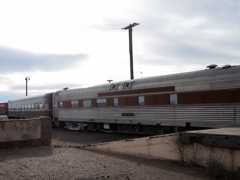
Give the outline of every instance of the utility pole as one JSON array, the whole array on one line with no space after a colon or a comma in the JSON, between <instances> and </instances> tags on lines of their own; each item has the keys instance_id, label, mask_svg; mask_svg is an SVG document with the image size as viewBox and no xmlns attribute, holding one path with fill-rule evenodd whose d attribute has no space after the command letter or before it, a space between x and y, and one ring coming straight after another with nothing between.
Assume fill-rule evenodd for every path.
<instances>
[{"instance_id":1,"label":"utility pole","mask_svg":"<svg viewBox=\"0 0 240 180\"><path fill-rule=\"evenodd\" d=\"M25 78L26 82L26 96L28 96L28 80L30 80L30 76L28 76Z\"/></svg>"},{"instance_id":2,"label":"utility pole","mask_svg":"<svg viewBox=\"0 0 240 180\"><path fill-rule=\"evenodd\" d=\"M129 45L130 61L130 69L131 79L134 79L133 63L133 49L132 45L133 47L132 42L132 28L135 26L139 25L139 23L135 23L131 24L121 29L126 30L128 29L129 31Z\"/></svg>"}]
</instances>

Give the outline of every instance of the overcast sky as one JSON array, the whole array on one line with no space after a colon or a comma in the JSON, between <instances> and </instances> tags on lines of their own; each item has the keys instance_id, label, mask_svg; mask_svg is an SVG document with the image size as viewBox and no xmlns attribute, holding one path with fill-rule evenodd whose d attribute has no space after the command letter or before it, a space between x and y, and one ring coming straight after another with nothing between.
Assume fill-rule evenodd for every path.
<instances>
[{"instance_id":1,"label":"overcast sky","mask_svg":"<svg viewBox=\"0 0 240 180\"><path fill-rule=\"evenodd\" d=\"M240 0L87 0L0 0L0 102L25 96L25 77L30 76L28 83L28 95L35 95L58 90L67 87L71 88L82 87L105 83L110 79L116 81L130 79L128 37L128 31L120 29L134 22L141 23L133 29L134 77L139 78L182 72L205 69L208 64L215 64L222 66L227 64L240 65Z\"/></svg>"}]
</instances>

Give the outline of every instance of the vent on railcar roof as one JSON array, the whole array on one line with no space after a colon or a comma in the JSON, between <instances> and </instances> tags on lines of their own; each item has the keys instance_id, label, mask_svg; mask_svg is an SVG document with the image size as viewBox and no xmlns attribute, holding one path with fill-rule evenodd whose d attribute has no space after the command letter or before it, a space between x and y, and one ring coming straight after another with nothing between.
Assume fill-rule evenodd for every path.
<instances>
[{"instance_id":1,"label":"vent on railcar roof","mask_svg":"<svg viewBox=\"0 0 240 180\"><path fill-rule=\"evenodd\" d=\"M223 66L222 65L221 69L227 69L233 66L230 65L228 64Z\"/></svg>"},{"instance_id":2,"label":"vent on railcar roof","mask_svg":"<svg viewBox=\"0 0 240 180\"><path fill-rule=\"evenodd\" d=\"M209 69L214 69L219 65L213 64L211 64L206 67Z\"/></svg>"}]
</instances>

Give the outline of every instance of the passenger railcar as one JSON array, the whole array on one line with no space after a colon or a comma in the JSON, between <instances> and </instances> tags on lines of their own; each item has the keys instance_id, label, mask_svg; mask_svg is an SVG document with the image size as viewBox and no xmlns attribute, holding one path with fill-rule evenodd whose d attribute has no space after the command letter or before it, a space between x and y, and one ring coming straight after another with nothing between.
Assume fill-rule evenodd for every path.
<instances>
[{"instance_id":1,"label":"passenger railcar","mask_svg":"<svg viewBox=\"0 0 240 180\"><path fill-rule=\"evenodd\" d=\"M240 126L240 66L226 66L219 68L215 66L209 66L209 69L191 72L161 76L139 79L116 82L92 87L59 91L53 94L53 118L55 123L59 123L71 129L85 129L83 128L123 132L128 132L161 133L173 131L176 128L190 129L211 128L234 126Z\"/></svg>"},{"instance_id":2,"label":"passenger railcar","mask_svg":"<svg viewBox=\"0 0 240 180\"><path fill-rule=\"evenodd\" d=\"M177 127L182 130L189 129L195 129L229 127L240 126L240 66L226 66L219 68L212 65L208 69L197 71L168 75L116 82L85 88L73 89L67 89L34 97L29 97L17 100L12 100L8 102L9 111L8 114L9 118L24 118L40 116L50 116L53 120L53 124L63 126L69 129L79 130L82 129L122 132L133 132L157 134L169 132L173 132Z\"/></svg>"},{"instance_id":3,"label":"passenger railcar","mask_svg":"<svg viewBox=\"0 0 240 180\"><path fill-rule=\"evenodd\" d=\"M0 103L0 115L7 115L8 111L8 103Z\"/></svg>"},{"instance_id":4,"label":"passenger railcar","mask_svg":"<svg viewBox=\"0 0 240 180\"><path fill-rule=\"evenodd\" d=\"M28 97L24 98L15 100L9 100L8 105L9 105L8 116L9 119L20 118L27 118L41 116L47 116L52 117L52 94L54 93L47 93L49 94L40 95L42 96Z\"/></svg>"}]
</instances>

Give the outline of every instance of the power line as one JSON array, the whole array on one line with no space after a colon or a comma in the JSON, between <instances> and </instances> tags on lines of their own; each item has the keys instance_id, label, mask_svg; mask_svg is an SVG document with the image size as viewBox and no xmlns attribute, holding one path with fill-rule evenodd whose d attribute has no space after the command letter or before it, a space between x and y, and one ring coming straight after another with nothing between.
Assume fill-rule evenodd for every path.
<instances>
[{"instance_id":1,"label":"power line","mask_svg":"<svg viewBox=\"0 0 240 180\"><path fill-rule=\"evenodd\" d=\"M88 25L81 25L79 26L84 28L91 29L95 29L106 30L110 29L111 30L119 30L122 25L123 24L104 24L106 25L97 24L93 25L95 24L90 24Z\"/></svg>"}]
</instances>

